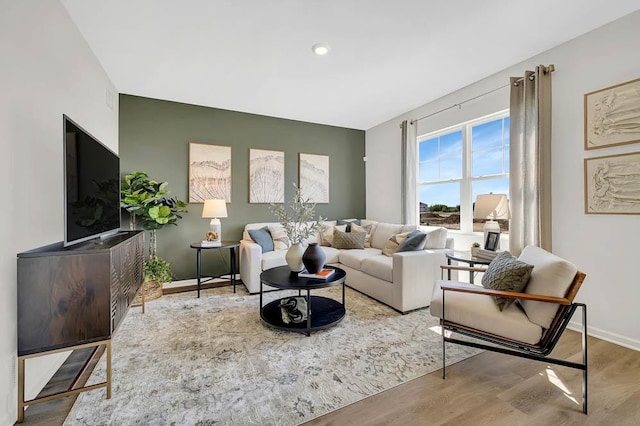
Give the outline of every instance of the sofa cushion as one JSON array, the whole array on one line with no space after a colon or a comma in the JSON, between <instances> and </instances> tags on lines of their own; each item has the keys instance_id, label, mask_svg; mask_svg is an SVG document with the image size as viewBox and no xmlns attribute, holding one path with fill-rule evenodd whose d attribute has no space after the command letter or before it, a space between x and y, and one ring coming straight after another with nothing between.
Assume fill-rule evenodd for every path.
<instances>
[{"instance_id":1,"label":"sofa cushion","mask_svg":"<svg viewBox=\"0 0 640 426\"><path fill-rule=\"evenodd\" d=\"M418 229L427 234L427 241L425 245L425 249L442 249L446 248L448 230L446 228L437 226L419 226Z\"/></svg>"},{"instance_id":2,"label":"sofa cushion","mask_svg":"<svg viewBox=\"0 0 640 426\"><path fill-rule=\"evenodd\" d=\"M274 250L283 250L288 249L291 243L287 235L286 231L282 225L269 225L268 228L272 238L274 247Z\"/></svg>"},{"instance_id":3,"label":"sofa cushion","mask_svg":"<svg viewBox=\"0 0 640 426\"><path fill-rule=\"evenodd\" d=\"M364 241L367 236L367 232L343 232L336 229L333 233L333 242L330 246L340 249L364 249Z\"/></svg>"},{"instance_id":4,"label":"sofa cushion","mask_svg":"<svg viewBox=\"0 0 640 426\"><path fill-rule=\"evenodd\" d=\"M287 250L277 250L269 252L262 254L261 268L263 271L272 268L280 266L286 265L286 261L285 257Z\"/></svg>"},{"instance_id":5,"label":"sofa cushion","mask_svg":"<svg viewBox=\"0 0 640 426\"><path fill-rule=\"evenodd\" d=\"M382 253L387 256L392 256L398 249L400 245L407 239L411 232L406 232L393 235L386 241L384 247L383 245Z\"/></svg>"},{"instance_id":6,"label":"sofa cushion","mask_svg":"<svg viewBox=\"0 0 640 426\"><path fill-rule=\"evenodd\" d=\"M361 263L361 271L367 274L378 278L388 282L393 282L393 258L383 255L378 255L363 259Z\"/></svg>"},{"instance_id":7,"label":"sofa cushion","mask_svg":"<svg viewBox=\"0 0 640 426\"><path fill-rule=\"evenodd\" d=\"M340 250L337 249L332 247L321 247L321 248L324 252L326 256L326 258L325 263L328 264L339 263L339 258Z\"/></svg>"},{"instance_id":8,"label":"sofa cushion","mask_svg":"<svg viewBox=\"0 0 640 426\"><path fill-rule=\"evenodd\" d=\"M530 279L524 291L530 294L536 294L560 297L564 297L577 272L577 266L541 248L533 246L526 246L517 260L533 265ZM549 328L559 306L551 303L518 300L531 321L545 328Z\"/></svg>"},{"instance_id":9,"label":"sofa cushion","mask_svg":"<svg viewBox=\"0 0 640 426\"><path fill-rule=\"evenodd\" d=\"M416 230L411 232L405 240L401 243L396 252L415 251L423 250L425 246L427 239L427 235L419 230Z\"/></svg>"},{"instance_id":10,"label":"sofa cushion","mask_svg":"<svg viewBox=\"0 0 640 426\"><path fill-rule=\"evenodd\" d=\"M371 244L372 248L376 248L382 250L386 242L391 236L402 232L403 225L386 223L378 223L375 228L372 234L371 239Z\"/></svg>"},{"instance_id":11,"label":"sofa cushion","mask_svg":"<svg viewBox=\"0 0 640 426\"><path fill-rule=\"evenodd\" d=\"M342 250L339 255L339 261L344 265L352 268L357 270L361 270L361 263L363 259L379 255L381 254L381 250L373 248L366 248L364 249L346 250Z\"/></svg>"},{"instance_id":12,"label":"sofa cushion","mask_svg":"<svg viewBox=\"0 0 640 426\"><path fill-rule=\"evenodd\" d=\"M511 339L531 344L537 344L542 337L542 327L530 321L527 316L517 304L512 304L501 312L491 296L449 291L446 291L446 306L445 319L459 324L468 326ZM441 284L447 282L437 280L435 284L430 304L430 311L433 316L442 318L442 293ZM471 284L454 283L460 285L475 286Z\"/></svg>"},{"instance_id":13,"label":"sofa cushion","mask_svg":"<svg viewBox=\"0 0 640 426\"><path fill-rule=\"evenodd\" d=\"M512 256L507 250L498 254L491 262L484 273L482 279L482 286L489 289L515 292L521 292L527 284L530 277L533 266L519 260ZM502 311L513 303L516 299L492 296L500 311Z\"/></svg>"},{"instance_id":14,"label":"sofa cushion","mask_svg":"<svg viewBox=\"0 0 640 426\"><path fill-rule=\"evenodd\" d=\"M262 253L273 251L274 247L272 238L267 226L257 229L252 229L248 230L248 233L253 240L255 242L260 245L262 249Z\"/></svg>"}]
</instances>

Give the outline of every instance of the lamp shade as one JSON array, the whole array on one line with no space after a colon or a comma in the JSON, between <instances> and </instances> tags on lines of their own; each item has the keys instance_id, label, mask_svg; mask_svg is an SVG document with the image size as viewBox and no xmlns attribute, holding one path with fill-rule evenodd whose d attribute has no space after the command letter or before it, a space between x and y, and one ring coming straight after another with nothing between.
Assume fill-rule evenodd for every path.
<instances>
[{"instance_id":1,"label":"lamp shade","mask_svg":"<svg viewBox=\"0 0 640 426\"><path fill-rule=\"evenodd\" d=\"M205 201L203 206L202 217L205 218L226 218L227 216L226 201L222 199L209 199Z\"/></svg>"},{"instance_id":2,"label":"lamp shade","mask_svg":"<svg viewBox=\"0 0 640 426\"><path fill-rule=\"evenodd\" d=\"M477 196L474 211L474 219L488 219L492 220L503 219L511 219L507 196L503 194L482 194Z\"/></svg>"}]
</instances>

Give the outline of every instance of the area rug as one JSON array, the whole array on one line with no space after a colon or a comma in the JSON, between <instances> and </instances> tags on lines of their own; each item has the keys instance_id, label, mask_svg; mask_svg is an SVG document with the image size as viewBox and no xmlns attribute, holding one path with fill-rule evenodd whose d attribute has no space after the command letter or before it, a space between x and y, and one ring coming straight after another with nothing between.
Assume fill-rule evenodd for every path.
<instances>
[{"instance_id":1,"label":"area rug","mask_svg":"<svg viewBox=\"0 0 640 426\"><path fill-rule=\"evenodd\" d=\"M437 321L426 308L403 315L347 287L345 319L333 328L312 333L309 338L302 334L270 329L261 323L259 315L259 297L240 292L234 295L228 287L203 291L200 300L191 292L168 295L147 304L145 315L135 308L131 308L112 340L112 397L107 401L104 389L87 392L80 395L64 424L69 425L185 424L190 425L234 424L251 425L296 425L441 368L441 338ZM454 363L476 354L478 350L450 344L447 348L447 363ZM104 356L90 377L89 383L103 382L105 375ZM335 287L313 293L340 299L342 289ZM265 302L284 296L287 292L273 292L265 295Z\"/></svg>"}]
</instances>

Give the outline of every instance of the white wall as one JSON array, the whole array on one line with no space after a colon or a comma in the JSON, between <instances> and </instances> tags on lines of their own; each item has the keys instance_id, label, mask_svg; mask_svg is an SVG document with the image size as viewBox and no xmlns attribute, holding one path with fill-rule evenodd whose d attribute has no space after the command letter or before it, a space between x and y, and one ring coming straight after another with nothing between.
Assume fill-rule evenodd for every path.
<instances>
[{"instance_id":1,"label":"white wall","mask_svg":"<svg viewBox=\"0 0 640 426\"><path fill-rule=\"evenodd\" d=\"M57 0L32 0L26 1L0 0L0 192L3 197L3 207L0 212L0 295L0 417L0 425L13 424L17 416L17 314L16 253L63 240L63 185L62 116L64 112L116 152L118 148L118 99L116 90L63 7ZM49 379L67 355L56 355L27 362L27 397L33 397ZM105 100L107 89L113 93L113 108L107 107Z\"/></svg>"},{"instance_id":2,"label":"white wall","mask_svg":"<svg viewBox=\"0 0 640 426\"><path fill-rule=\"evenodd\" d=\"M640 77L640 12L636 12L609 24L417 109L366 131L367 181L367 217L383 221L397 222L401 219L400 180L401 160L399 123L404 119L419 118L507 84L509 76L517 76L539 64L556 64L553 76L552 154L553 252L574 262L588 276L578 296L578 300L588 303L590 334L640 350L640 315L638 309L640 286L637 268L637 240L640 233L640 217L617 215L584 215L583 158L627 152L640 151L640 144L585 152L583 148L583 95L588 92ZM494 93L420 122L419 134L508 108L508 87ZM456 243L457 247L468 248L468 238L461 244ZM495 46L486 48L501 48L498 39Z\"/></svg>"}]
</instances>

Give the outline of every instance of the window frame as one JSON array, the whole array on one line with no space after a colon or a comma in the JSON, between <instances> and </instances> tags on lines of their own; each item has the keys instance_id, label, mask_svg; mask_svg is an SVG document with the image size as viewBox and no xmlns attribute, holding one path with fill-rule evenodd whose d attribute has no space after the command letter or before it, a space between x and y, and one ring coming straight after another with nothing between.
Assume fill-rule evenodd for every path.
<instances>
[{"instance_id":1,"label":"window frame","mask_svg":"<svg viewBox=\"0 0 640 426\"><path fill-rule=\"evenodd\" d=\"M417 151L416 160L416 201L418 224L420 220L420 189L425 186L449 183L460 183L460 230L449 229L449 232L467 234L482 234L473 230L473 206L472 191L473 183L477 181L500 179L510 179L510 172L497 174L473 176L473 167L472 127L505 118L510 116L510 110L506 109L488 115L431 132L416 136ZM460 130L462 134L462 177L433 181L420 181L420 142L452 133ZM511 143L509 139L509 153L511 150ZM510 161L507 157L506 164Z\"/></svg>"}]
</instances>

